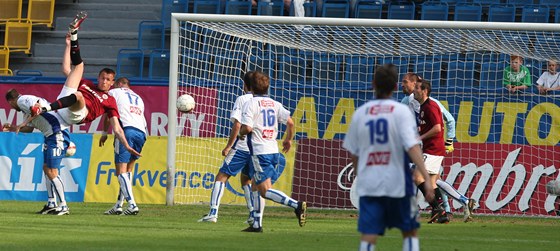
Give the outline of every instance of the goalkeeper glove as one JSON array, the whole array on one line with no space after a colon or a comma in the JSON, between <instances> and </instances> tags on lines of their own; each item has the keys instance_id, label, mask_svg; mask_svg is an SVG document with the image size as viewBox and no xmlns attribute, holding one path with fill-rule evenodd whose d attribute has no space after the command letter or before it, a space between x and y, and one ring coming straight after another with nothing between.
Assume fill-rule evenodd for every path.
<instances>
[{"instance_id":1,"label":"goalkeeper glove","mask_svg":"<svg viewBox=\"0 0 560 251\"><path fill-rule=\"evenodd\" d=\"M454 151L453 142L453 138L448 138L445 142L445 149L447 154L448 154Z\"/></svg>"}]
</instances>

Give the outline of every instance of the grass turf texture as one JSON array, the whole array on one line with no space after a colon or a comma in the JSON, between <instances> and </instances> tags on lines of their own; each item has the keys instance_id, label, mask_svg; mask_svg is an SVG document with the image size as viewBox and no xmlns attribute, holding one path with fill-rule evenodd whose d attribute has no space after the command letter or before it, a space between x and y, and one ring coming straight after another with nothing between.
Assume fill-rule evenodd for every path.
<instances>
[{"instance_id":1,"label":"grass turf texture","mask_svg":"<svg viewBox=\"0 0 560 251\"><path fill-rule=\"evenodd\" d=\"M239 206L221 206L218 223L197 223L198 219L207 212L208 206L197 205L168 207L163 205L140 205L140 214L136 216L125 216L103 215L112 205L99 203L69 203L71 215L59 216L34 214L44 205L39 202L0 201L0 250L245 250L357 250L359 242L359 234L356 229L356 211L350 211L309 209L307 226L300 228L291 208L269 207L265 208L264 233L247 233L239 232L247 226L243 222L247 217L246 208ZM556 250L560 245L560 218L522 218L477 216L474 222L462 223L460 215L456 215L455 220L446 225L434 224L425 224L424 217L420 231L420 244L422 250L458 250ZM376 251L401 250L401 238L399 230L391 229L379 240Z\"/></svg>"}]
</instances>

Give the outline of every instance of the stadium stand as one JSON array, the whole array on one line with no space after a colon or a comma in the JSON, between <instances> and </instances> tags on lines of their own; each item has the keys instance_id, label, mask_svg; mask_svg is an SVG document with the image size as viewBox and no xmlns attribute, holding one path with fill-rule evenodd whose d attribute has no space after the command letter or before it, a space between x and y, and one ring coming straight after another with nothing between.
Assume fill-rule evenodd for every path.
<instances>
[{"instance_id":1,"label":"stadium stand","mask_svg":"<svg viewBox=\"0 0 560 251\"><path fill-rule=\"evenodd\" d=\"M475 85L475 74L476 65L475 61L450 61L448 65L447 74L446 78L447 82L446 85L448 86L467 87L471 87Z\"/></svg>"},{"instance_id":2,"label":"stadium stand","mask_svg":"<svg viewBox=\"0 0 560 251\"><path fill-rule=\"evenodd\" d=\"M482 21L482 5L478 3L460 3L456 5L455 4L454 15L454 20L457 21Z\"/></svg>"},{"instance_id":3,"label":"stadium stand","mask_svg":"<svg viewBox=\"0 0 560 251\"><path fill-rule=\"evenodd\" d=\"M169 29L171 24L170 25L171 17L171 13L176 12L182 13L181 12L187 13L189 10L189 1L187 0L161 0L162 6L161 13L161 17L160 19L166 29Z\"/></svg>"},{"instance_id":4,"label":"stadium stand","mask_svg":"<svg viewBox=\"0 0 560 251\"><path fill-rule=\"evenodd\" d=\"M135 48L127 48L123 49L120 49L117 56L117 65L116 72L117 76L123 77L134 78L142 78L143 74L144 58L144 53L141 49Z\"/></svg>"},{"instance_id":5,"label":"stadium stand","mask_svg":"<svg viewBox=\"0 0 560 251\"><path fill-rule=\"evenodd\" d=\"M5 22L10 21L17 21L21 20L22 16L22 0L3 0L2 3L2 7L0 10L0 24L5 24Z\"/></svg>"},{"instance_id":6,"label":"stadium stand","mask_svg":"<svg viewBox=\"0 0 560 251\"><path fill-rule=\"evenodd\" d=\"M356 8L354 12L354 17L357 18L363 18L380 19L382 18L383 8L383 4L376 0L359 0L356 5Z\"/></svg>"},{"instance_id":7,"label":"stadium stand","mask_svg":"<svg viewBox=\"0 0 560 251\"><path fill-rule=\"evenodd\" d=\"M388 10L388 19L414 20L416 11L415 10L415 6L414 2L404 2L398 1L400 2L393 2L389 3Z\"/></svg>"},{"instance_id":8,"label":"stadium stand","mask_svg":"<svg viewBox=\"0 0 560 251\"><path fill-rule=\"evenodd\" d=\"M31 54L31 46L32 28L32 24L27 20L23 20L19 21L8 21L5 26L4 44L3 45L10 49L11 52L21 51L27 54Z\"/></svg>"},{"instance_id":9,"label":"stadium stand","mask_svg":"<svg viewBox=\"0 0 560 251\"><path fill-rule=\"evenodd\" d=\"M349 1L345 0L324 0L321 17L343 18L348 18L350 14L350 5Z\"/></svg>"},{"instance_id":10,"label":"stadium stand","mask_svg":"<svg viewBox=\"0 0 560 251\"><path fill-rule=\"evenodd\" d=\"M448 4L443 2L426 2L421 5L421 19L424 20L448 20L449 8Z\"/></svg>"},{"instance_id":11,"label":"stadium stand","mask_svg":"<svg viewBox=\"0 0 560 251\"><path fill-rule=\"evenodd\" d=\"M548 23L549 21L549 10L548 6L542 5L524 5L522 8L522 17L521 21L525 23Z\"/></svg>"},{"instance_id":12,"label":"stadium stand","mask_svg":"<svg viewBox=\"0 0 560 251\"><path fill-rule=\"evenodd\" d=\"M284 1L282 0L272 0L270 1L258 1L257 6L257 15L280 16L284 16Z\"/></svg>"},{"instance_id":13,"label":"stadium stand","mask_svg":"<svg viewBox=\"0 0 560 251\"><path fill-rule=\"evenodd\" d=\"M226 3L225 10L225 14L242 15L251 15L252 9L252 5L251 1L243 0L238 1L236 0L227 0Z\"/></svg>"},{"instance_id":14,"label":"stadium stand","mask_svg":"<svg viewBox=\"0 0 560 251\"><path fill-rule=\"evenodd\" d=\"M50 28L51 28L53 24L54 14L55 0L28 0L28 8L27 19L34 25L45 25Z\"/></svg>"},{"instance_id":15,"label":"stadium stand","mask_svg":"<svg viewBox=\"0 0 560 251\"><path fill-rule=\"evenodd\" d=\"M194 0L193 5L193 13L204 14L222 14L220 4L220 0Z\"/></svg>"},{"instance_id":16,"label":"stadium stand","mask_svg":"<svg viewBox=\"0 0 560 251\"><path fill-rule=\"evenodd\" d=\"M138 29L138 48L144 51L148 51L155 50L160 50L165 48L165 32L164 23L160 21L140 21Z\"/></svg>"},{"instance_id":17,"label":"stadium stand","mask_svg":"<svg viewBox=\"0 0 560 251\"><path fill-rule=\"evenodd\" d=\"M0 50L0 76L12 76L13 74L11 70L10 68L9 70L9 61L10 53L9 48L5 47L1 47Z\"/></svg>"},{"instance_id":18,"label":"stadium stand","mask_svg":"<svg viewBox=\"0 0 560 251\"><path fill-rule=\"evenodd\" d=\"M154 50L150 52L149 61L149 67L148 79L162 79L164 80L169 78L169 70L170 50L160 49L158 50Z\"/></svg>"},{"instance_id":19,"label":"stadium stand","mask_svg":"<svg viewBox=\"0 0 560 251\"><path fill-rule=\"evenodd\" d=\"M493 22L515 22L515 18L516 10L515 6L511 5L508 5L497 4L493 5L490 5L489 10L488 17L488 21Z\"/></svg>"}]
</instances>

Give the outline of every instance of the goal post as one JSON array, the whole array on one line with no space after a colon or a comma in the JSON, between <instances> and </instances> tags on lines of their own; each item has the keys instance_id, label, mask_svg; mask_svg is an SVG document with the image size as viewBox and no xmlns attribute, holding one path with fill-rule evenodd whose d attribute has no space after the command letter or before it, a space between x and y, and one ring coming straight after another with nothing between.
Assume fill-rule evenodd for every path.
<instances>
[{"instance_id":1,"label":"goal post","mask_svg":"<svg viewBox=\"0 0 560 251\"><path fill-rule=\"evenodd\" d=\"M311 207L324 208L352 209L350 190L354 177L350 157L341 144L355 108L373 97L371 82L376 65L393 62L399 68L399 82L405 73L414 72L433 83L432 97L440 100L456 119L455 151L444 158L445 180L461 192L479 201L476 213L545 216L554 214L558 196L546 194L546 182L560 179L558 168L560 144L560 91L553 91L545 95L538 94L536 81L546 69L548 60L560 60L560 24L549 24L403 20L389 20L186 14L172 13L171 54L168 122L167 183L167 205L208 203L214 180L223 160L221 152L227 141L231 125L229 118L236 97L243 94L242 77L246 71L261 70L271 77L270 95L284 105L291 113L296 126L295 148L283 156L284 173L275 186L298 200L306 200ZM519 56L529 76L531 87L518 93L509 93L503 85L504 71L510 64L510 56ZM244 205L238 176L229 179L222 203ZM186 92L195 98L197 105L193 113L179 113L175 106L176 97ZM452 202L452 210L461 211L461 203ZM404 97L400 87L393 97L399 100ZM428 205L420 202L422 209Z\"/></svg>"}]
</instances>

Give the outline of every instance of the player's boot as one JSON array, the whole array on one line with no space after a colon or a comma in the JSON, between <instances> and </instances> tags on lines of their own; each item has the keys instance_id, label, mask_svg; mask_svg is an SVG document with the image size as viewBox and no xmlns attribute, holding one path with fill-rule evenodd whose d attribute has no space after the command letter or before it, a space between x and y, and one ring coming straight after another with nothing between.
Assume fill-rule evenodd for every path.
<instances>
[{"instance_id":1,"label":"player's boot","mask_svg":"<svg viewBox=\"0 0 560 251\"><path fill-rule=\"evenodd\" d=\"M217 221L217 216L215 215L204 215L200 220L199 218L198 222L207 222L216 223Z\"/></svg>"},{"instance_id":2,"label":"player's boot","mask_svg":"<svg viewBox=\"0 0 560 251\"><path fill-rule=\"evenodd\" d=\"M56 206L53 206L46 204L41 210L36 213L39 214L47 214L52 211L55 210L56 210Z\"/></svg>"},{"instance_id":3,"label":"player's boot","mask_svg":"<svg viewBox=\"0 0 560 251\"><path fill-rule=\"evenodd\" d=\"M87 15L88 15L86 11L80 11L69 25L69 31L71 34L77 31L80 27L82 23L87 17Z\"/></svg>"},{"instance_id":4,"label":"player's boot","mask_svg":"<svg viewBox=\"0 0 560 251\"><path fill-rule=\"evenodd\" d=\"M139 212L139 208L135 205L134 204L130 206L125 210L123 211L123 215L137 215Z\"/></svg>"},{"instance_id":5,"label":"player's boot","mask_svg":"<svg viewBox=\"0 0 560 251\"><path fill-rule=\"evenodd\" d=\"M250 226L245 229L241 231L244 232L249 232L262 233L263 231L262 227L256 228L252 227L254 226Z\"/></svg>"},{"instance_id":6,"label":"player's boot","mask_svg":"<svg viewBox=\"0 0 560 251\"><path fill-rule=\"evenodd\" d=\"M446 212L445 212L438 218L437 219L437 223L442 224L447 224L451 221L450 220Z\"/></svg>"},{"instance_id":7,"label":"player's boot","mask_svg":"<svg viewBox=\"0 0 560 251\"><path fill-rule=\"evenodd\" d=\"M55 215L70 215L68 206L59 206L54 210L49 212L48 214Z\"/></svg>"},{"instance_id":8,"label":"player's boot","mask_svg":"<svg viewBox=\"0 0 560 251\"><path fill-rule=\"evenodd\" d=\"M110 209L104 212L105 215L119 215L123 213L123 211L122 207L118 206L115 206Z\"/></svg>"},{"instance_id":9,"label":"player's boot","mask_svg":"<svg viewBox=\"0 0 560 251\"><path fill-rule=\"evenodd\" d=\"M434 208L436 209L432 209L431 215L428 222L429 224L437 222L437 219L443 215L445 213L443 209L439 208Z\"/></svg>"},{"instance_id":10,"label":"player's boot","mask_svg":"<svg viewBox=\"0 0 560 251\"><path fill-rule=\"evenodd\" d=\"M468 199L465 210L464 222L468 222L472 220L473 211L475 206L476 206L476 200L472 199Z\"/></svg>"},{"instance_id":11,"label":"player's boot","mask_svg":"<svg viewBox=\"0 0 560 251\"><path fill-rule=\"evenodd\" d=\"M298 220L299 225L302 227L306 224L306 213L307 207L306 202L299 201L297 209L295 209L295 214Z\"/></svg>"},{"instance_id":12,"label":"player's boot","mask_svg":"<svg viewBox=\"0 0 560 251\"><path fill-rule=\"evenodd\" d=\"M244 222L250 226L252 226L254 222L253 212L251 211L249 214L248 219Z\"/></svg>"}]
</instances>

